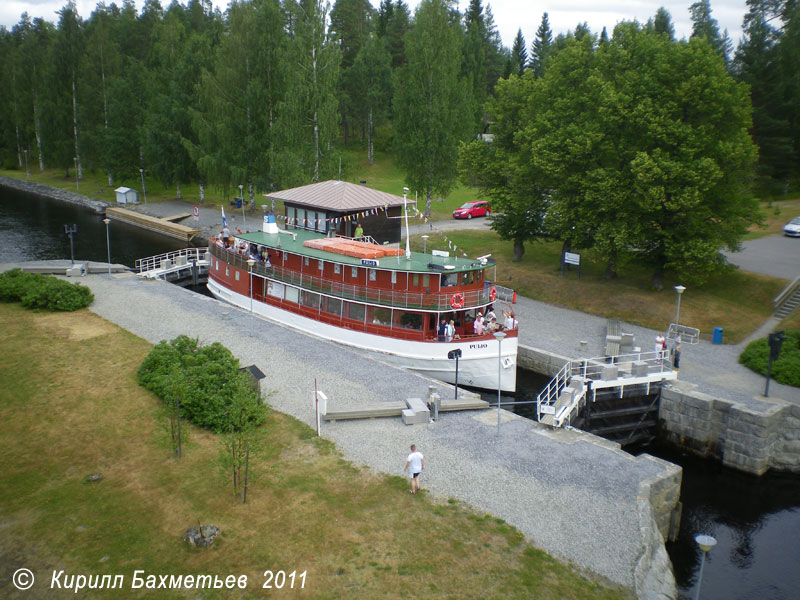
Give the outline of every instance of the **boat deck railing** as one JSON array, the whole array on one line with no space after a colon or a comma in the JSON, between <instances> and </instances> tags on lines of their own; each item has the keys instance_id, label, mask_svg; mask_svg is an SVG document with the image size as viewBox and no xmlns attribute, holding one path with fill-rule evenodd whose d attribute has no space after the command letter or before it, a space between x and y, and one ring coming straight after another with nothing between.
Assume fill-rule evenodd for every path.
<instances>
[{"instance_id":1,"label":"boat deck railing","mask_svg":"<svg viewBox=\"0 0 800 600\"><path fill-rule=\"evenodd\" d=\"M476 308L491 302L489 286L479 290L460 291L456 290L446 293L429 294L372 288L364 286L347 284L304 273L300 273L277 266L267 266L257 261L253 266L253 274L263 276L273 280L307 290L321 293L346 300L353 300L391 307L447 311L452 310L451 301L455 292L463 297L463 309ZM249 270L246 256L212 245L211 254L241 269Z\"/></svg>"}]
</instances>

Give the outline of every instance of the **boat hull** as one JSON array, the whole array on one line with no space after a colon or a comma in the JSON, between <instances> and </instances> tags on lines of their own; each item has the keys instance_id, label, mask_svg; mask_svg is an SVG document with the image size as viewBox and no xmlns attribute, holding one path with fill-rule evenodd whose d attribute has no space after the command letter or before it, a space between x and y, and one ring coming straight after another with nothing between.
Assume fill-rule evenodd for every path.
<instances>
[{"instance_id":1,"label":"boat hull","mask_svg":"<svg viewBox=\"0 0 800 600\"><path fill-rule=\"evenodd\" d=\"M499 386L502 391L511 392L516 390L517 336L509 336L501 344L495 339L454 340L450 342L416 341L386 337L324 323L248 297L231 290L210 277L207 285L210 292L216 298L249 311L251 306L254 314L305 333L349 346L377 353L380 359L390 364L415 371L427 376L449 383L456 383L456 361L448 358L448 352L460 348L462 355L458 362L458 384L496 391Z\"/></svg>"}]
</instances>

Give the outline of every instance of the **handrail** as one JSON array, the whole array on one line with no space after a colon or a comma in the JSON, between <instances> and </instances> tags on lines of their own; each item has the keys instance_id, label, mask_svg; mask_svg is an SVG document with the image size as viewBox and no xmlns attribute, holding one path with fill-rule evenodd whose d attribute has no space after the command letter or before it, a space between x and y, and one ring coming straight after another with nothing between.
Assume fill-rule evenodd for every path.
<instances>
[{"instance_id":1,"label":"handrail","mask_svg":"<svg viewBox=\"0 0 800 600\"><path fill-rule=\"evenodd\" d=\"M664 351L651 351L647 352L639 352L622 355L608 356L571 360L566 363L537 396L537 420L541 421L542 415L542 406L554 406L563 390L573 377L579 376L588 380L594 380L601 379L603 369L610 365L634 362L645 362L649 366L658 365L660 373L672 369L671 364Z\"/></svg>"},{"instance_id":2,"label":"handrail","mask_svg":"<svg viewBox=\"0 0 800 600\"><path fill-rule=\"evenodd\" d=\"M790 283L774 298L773 303L774 309L777 310L782 306L800 285L800 275Z\"/></svg>"},{"instance_id":3,"label":"handrail","mask_svg":"<svg viewBox=\"0 0 800 600\"><path fill-rule=\"evenodd\" d=\"M405 292L373 288L348 284L294 271L273 265L268 267L260 262L253 266L253 274L267 276L278 281L299 287L306 290L313 291L348 300L361 301L384 306L394 307L413 308L425 310L448 311L453 309L450 303L453 293L424 294L419 292ZM485 287L479 290L456 291L464 297L464 308L478 308L490 302L490 289ZM210 248L212 255L228 262L236 267L247 270L249 266L245 257L212 244Z\"/></svg>"},{"instance_id":4,"label":"handrail","mask_svg":"<svg viewBox=\"0 0 800 600\"><path fill-rule=\"evenodd\" d=\"M135 260L135 268L140 274L150 271L156 270L161 268L162 261L168 260L174 263L174 260L179 257L185 256L188 262L193 259L198 261L203 260L203 256L208 251L206 247L196 248L196 246L153 256Z\"/></svg>"}]
</instances>

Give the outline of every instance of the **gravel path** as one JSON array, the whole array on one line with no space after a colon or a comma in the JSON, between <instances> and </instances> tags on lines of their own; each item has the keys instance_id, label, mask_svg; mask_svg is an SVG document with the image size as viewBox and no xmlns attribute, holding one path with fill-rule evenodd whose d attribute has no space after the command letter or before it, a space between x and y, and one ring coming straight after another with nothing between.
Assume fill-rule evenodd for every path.
<instances>
[{"instance_id":1,"label":"gravel path","mask_svg":"<svg viewBox=\"0 0 800 600\"><path fill-rule=\"evenodd\" d=\"M501 438L497 438L497 411L444 413L437 423L405 427L399 418L324 423L322 434L336 443L348 459L379 472L401 475L409 445L414 442L427 458L422 485L440 499L453 497L513 524L539 548L626 586L633 587L635 564L647 550L640 526L637 499L642 484L677 468L650 456L632 457L603 440L580 432L554 431L502 410ZM275 390L269 401L272 406L314 426L313 394L314 382L328 395L330 410L426 395L431 381L409 372L394 369L341 346L292 331L215 300L160 281L144 281L128 273L112 275L89 275L80 281L91 288L96 298L90 310L153 343L185 333L205 343L219 341L232 350L244 365L255 363L267 376L264 390ZM441 394L451 390L437 381ZM664 548L661 567L668 569Z\"/></svg>"}]
</instances>

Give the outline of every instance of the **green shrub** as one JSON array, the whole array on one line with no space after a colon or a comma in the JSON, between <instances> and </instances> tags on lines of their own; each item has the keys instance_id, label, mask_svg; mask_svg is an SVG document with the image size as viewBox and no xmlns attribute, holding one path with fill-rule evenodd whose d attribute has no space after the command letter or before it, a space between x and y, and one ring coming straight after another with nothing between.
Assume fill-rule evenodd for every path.
<instances>
[{"instance_id":1,"label":"green shrub","mask_svg":"<svg viewBox=\"0 0 800 600\"><path fill-rule=\"evenodd\" d=\"M20 301L23 307L34 309L45 309L53 311L75 311L89 306L95 300L90 289L77 283L73 284L52 276L25 272L20 269L14 269L0 274L0 301L13 302Z\"/></svg>"},{"instance_id":2,"label":"green shrub","mask_svg":"<svg viewBox=\"0 0 800 600\"><path fill-rule=\"evenodd\" d=\"M782 345L780 354L777 360L772 362L771 375L775 381L783 384L800 387L800 330L786 330L786 337ZM739 362L756 372L766 375L769 350L767 337L751 342L740 355Z\"/></svg>"},{"instance_id":3,"label":"green shrub","mask_svg":"<svg viewBox=\"0 0 800 600\"><path fill-rule=\"evenodd\" d=\"M262 424L266 417L266 408L260 401L257 393L250 383L249 375L239 371L239 363L229 350L219 343L201 347L196 340L183 335L169 342L163 341L155 346L142 363L138 373L140 384L152 391L168 404L179 399L183 416L200 426L218 433L231 431L246 426ZM245 423L241 422L242 414L246 414Z\"/></svg>"}]
</instances>

